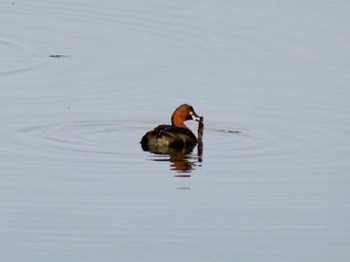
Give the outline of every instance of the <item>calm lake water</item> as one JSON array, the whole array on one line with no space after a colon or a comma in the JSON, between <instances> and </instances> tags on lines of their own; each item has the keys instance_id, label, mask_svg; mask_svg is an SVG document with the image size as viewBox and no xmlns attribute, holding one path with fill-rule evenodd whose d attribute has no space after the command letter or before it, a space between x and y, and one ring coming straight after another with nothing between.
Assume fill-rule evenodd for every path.
<instances>
[{"instance_id":1,"label":"calm lake water","mask_svg":"<svg viewBox=\"0 0 350 262\"><path fill-rule=\"evenodd\" d=\"M299 261L349 261L350 257L350 102L350 55L350 5L348 1L320 2L310 0L289 2L277 1L119 1L2 1L0 5L0 95L1 99L0 160L0 261ZM153 154L142 150L139 142L144 133L159 124L167 124L174 109L182 103L189 103L204 120L203 154L199 156L196 147L191 154L180 157ZM193 122L187 125L196 133L197 123Z\"/></svg>"}]
</instances>

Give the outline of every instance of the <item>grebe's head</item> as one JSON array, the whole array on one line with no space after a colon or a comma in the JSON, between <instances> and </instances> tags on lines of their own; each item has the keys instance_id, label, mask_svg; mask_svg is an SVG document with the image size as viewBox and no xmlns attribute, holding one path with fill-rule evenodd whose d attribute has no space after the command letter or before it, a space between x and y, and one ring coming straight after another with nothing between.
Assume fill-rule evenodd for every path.
<instances>
[{"instance_id":1,"label":"grebe's head","mask_svg":"<svg viewBox=\"0 0 350 262\"><path fill-rule=\"evenodd\" d=\"M184 121L191 120L200 121L200 117L196 114L192 106L191 106L187 104L183 104L176 108L172 115L171 121L172 119L172 125L175 126L185 128L187 128L185 124L184 125Z\"/></svg>"}]
</instances>

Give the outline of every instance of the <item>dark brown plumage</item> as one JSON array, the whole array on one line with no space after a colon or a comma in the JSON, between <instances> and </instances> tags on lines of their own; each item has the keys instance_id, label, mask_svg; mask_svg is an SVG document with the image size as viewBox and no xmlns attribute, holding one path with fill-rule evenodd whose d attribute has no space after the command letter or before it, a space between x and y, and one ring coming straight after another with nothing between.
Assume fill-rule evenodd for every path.
<instances>
[{"instance_id":1,"label":"dark brown plumage","mask_svg":"<svg viewBox=\"0 0 350 262\"><path fill-rule=\"evenodd\" d=\"M172 115L172 125L160 125L148 132L142 137L141 142L142 148L147 151L156 152L163 152L168 148L176 149L189 148L193 149L193 148L197 143L197 138L192 132L184 123L184 121L189 120L194 120L199 121L199 116L195 112L192 106L187 104L183 104L176 109Z\"/></svg>"}]
</instances>

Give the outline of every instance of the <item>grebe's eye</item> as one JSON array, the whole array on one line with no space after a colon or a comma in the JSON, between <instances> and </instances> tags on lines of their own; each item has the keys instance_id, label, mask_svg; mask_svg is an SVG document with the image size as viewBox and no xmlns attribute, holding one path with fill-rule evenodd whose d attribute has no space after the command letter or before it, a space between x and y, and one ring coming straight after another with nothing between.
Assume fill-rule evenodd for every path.
<instances>
[{"instance_id":1,"label":"grebe's eye","mask_svg":"<svg viewBox=\"0 0 350 262\"><path fill-rule=\"evenodd\" d=\"M194 113L191 111L188 113L192 116Z\"/></svg>"}]
</instances>

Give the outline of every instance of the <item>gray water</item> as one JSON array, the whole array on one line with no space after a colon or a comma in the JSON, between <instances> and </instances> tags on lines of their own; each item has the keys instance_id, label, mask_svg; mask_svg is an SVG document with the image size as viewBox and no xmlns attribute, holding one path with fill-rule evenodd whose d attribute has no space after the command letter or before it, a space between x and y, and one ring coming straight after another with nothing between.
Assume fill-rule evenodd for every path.
<instances>
[{"instance_id":1,"label":"gray water","mask_svg":"<svg viewBox=\"0 0 350 262\"><path fill-rule=\"evenodd\" d=\"M315 1L168 1L45 1L4 1L0 3L0 94L1 100L0 159L0 261L350 261L350 227L349 218L350 194L350 117L350 54L350 4L346 1L325 2ZM203 115L205 125L202 156L196 150L180 159L142 151L139 142L143 134L159 124L169 124L172 111L182 103L190 103L199 115ZM194 122L187 124L195 133L198 125Z\"/></svg>"}]
</instances>

